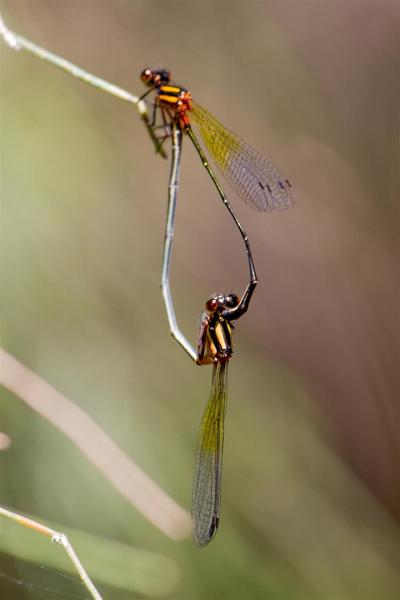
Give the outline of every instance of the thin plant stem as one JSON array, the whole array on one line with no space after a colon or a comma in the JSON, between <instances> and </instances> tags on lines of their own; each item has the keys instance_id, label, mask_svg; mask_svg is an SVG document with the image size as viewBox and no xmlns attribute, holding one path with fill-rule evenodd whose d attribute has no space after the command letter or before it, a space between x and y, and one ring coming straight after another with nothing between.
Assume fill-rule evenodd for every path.
<instances>
[{"instance_id":1,"label":"thin plant stem","mask_svg":"<svg viewBox=\"0 0 400 600\"><path fill-rule=\"evenodd\" d=\"M42 524L21 515L0 507L0 515L1 515L29 529L31 529L45 536L50 538L52 542L60 544L65 550L76 569L84 586L95 600L102 600L102 597L94 585L84 568L70 542L64 533L54 530Z\"/></svg>"},{"instance_id":2,"label":"thin plant stem","mask_svg":"<svg viewBox=\"0 0 400 600\"><path fill-rule=\"evenodd\" d=\"M146 128L158 154L165 158L167 157L165 150L160 145L150 125L149 116L145 102L129 92L101 78L96 76L81 68L60 56L34 43L9 29L0 13L0 35L8 46L16 51L25 50L63 70L71 75L120 99L131 103L135 105L141 118L144 122Z\"/></svg>"}]
</instances>

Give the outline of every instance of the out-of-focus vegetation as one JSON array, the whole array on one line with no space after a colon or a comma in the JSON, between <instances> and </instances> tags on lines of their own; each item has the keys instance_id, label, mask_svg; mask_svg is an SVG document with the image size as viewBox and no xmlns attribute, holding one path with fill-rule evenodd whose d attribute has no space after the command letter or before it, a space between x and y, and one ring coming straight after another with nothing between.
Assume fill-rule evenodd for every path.
<instances>
[{"instance_id":1,"label":"out-of-focus vegetation","mask_svg":"<svg viewBox=\"0 0 400 600\"><path fill-rule=\"evenodd\" d=\"M91 570L106 599L156 595L180 599L326 599L355 600L396 598L400 585L397 545L400 500L398 470L399 331L397 257L399 74L398 6L390 2L133 2L2 1L3 13L11 28L108 80L140 94L139 72L146 66L162 64L170 68L176 81L192 90L194 98L278 165L293 180L299 201L288 213L265 215L250 211L229 193L252 242L260 282L249 313L237 324L235 356L231 363L224 463L221 528L214 542L204 550L168 540L139 515L81 455L67 439L6 390L1 392L0 430L10 436L11 446L0 453L0 504L59 525L87 533L81 559L89 568L103 540L110 562ZM195 437L210 388L210 369L195 367L169 336L159 286L169 163L156 156L135 110L24 53L16 54L1 44L1 315L4 347L90 414L130 457L181 504L189 509ZM242 243L189 145L185 143L173 259L173 294L180 326L194 343L204 301L215 291L243 290L248 280ZM59 573L68 568L33 549L43 541L0 522L0 599L41 598L86 597ZM128 575L105 588L124 554L127 569L154 580L148 589L128 582ZM38 568L45 563L56 571Z\"/></svg>"}]
</instances>

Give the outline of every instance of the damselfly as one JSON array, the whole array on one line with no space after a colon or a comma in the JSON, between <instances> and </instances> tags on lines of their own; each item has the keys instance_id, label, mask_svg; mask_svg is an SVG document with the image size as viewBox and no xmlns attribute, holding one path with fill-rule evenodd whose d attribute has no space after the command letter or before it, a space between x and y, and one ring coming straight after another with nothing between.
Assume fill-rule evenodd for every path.
<instances>
[{"instance_id":1,"label":"damselfly","mask_svg":"<svg viewBox=\"0 0 400 600\"><path fill-rule=\"evenodd\" d=\"M171 333L195 361L196 354L179 331L177 327L169 291L169 262L174 224L176 202L182 141L182 132L186 133L190 138L198 153L206 170L240 233L245 245L248 261L251 281L258 283L248 237L237 217L214 173L211 168L205 155L192 130L187 113L191 111L196 114L203 124L200 128L205 139L210 140L210 151L215 149L215 161L224 151L226 155L226 167L233 162L228 160L229 151L234 151L234 144L245 146L239 139L225 129L205 111L195 106L191 99L191 94L186 89L170 84L170 72L164 69L147 69L142 70L141 79L150 88L140 99L145 98L153 89L156 94L152 122L145 121L147 127L153 140L155 136L155 130L161 127L162 131L158 148L160 150L164 141L172 136L173 153L169 191L169 201L164 251L162 287ZM234 187L237 179L233 173L234 169L227 168L225 174L228 179L231 173L231 180ZM161 112L162 122L161 126L156 125L158 110ZM214 134L219 129L220 143L212 133L212 123L215 127ZM246 192L251 199L250 188ZM207 124L208 114L211 122ZM223 166L221 161L216 163ZM208 136L204 133L208 130ZM257 156L262 157L253 151ZM266 205L263 210L267 209Z\"/></svg>"},{"instance_id":2,"label":"damselfly","mask_svg":"<svg viewBox=\"0 0 400 600\"><path fill-rule=\"evenodd\" d=\"M212 389L200 427L198 439L196 467L193 482L192 505L193 539L199 546L204 546L210 542L218 528L220 516L222 463L224 436L224 423L227 399L227 378L228 362L233 353L232 340L232 321L236 320L247 311L255 286L250 283L240 301L236 294L214 295L206 302L206 311L203 315L199 335L197 364L213 364Z\"/></svg>"},{"instance_id":3,"label":"damselfly","mask_svg":"<svg viewBox=\"0 0 400 600\"><path fill-rule=\"evenodd\" d=\"M227 364L233 353L231 334L233 326L231 322L237 319L247 311L251 298L257 284L256 274L251 252L248 253L250 280L241 300L234 294L212 296L206 304L206 311L202 317L197 352L178 327L173 306L169 282L169 272L172 244L174 219L177 197L182 141L182 132L173 122L172 127L172 160L169 186L167 218L162 276L162 288L171 334L198 365L213 364L212 391L201 424L198 439L198 448L193 487L192 505L193 539L200 546L206 545L215 535L219 523L221 494L221 477L224 425L227 395Z\"/></svg>"},{"instance_id":4,"label":"damselfly","mask_svg":"<svg viewBox=\"0 0 400 600\"><path fill-rule=\"evenodd\" d=\"M175 121L179 128L188 135L219 192L221 192L214 175L192 129L190 122L191 118L199 128L204 142L215 163L227 181L245 203L258 210L263 211L288 208L294 203L294 196L291 183L271 162L226 128L209 112L193 101L190 91L180 86L170 83L170 72L164 68L155 69L145 68L140 76L142 80L150 89L140 98L142 99L153 90L156 94L152 121L150 127L156 127L157 109L161 111L163 134L160 138L160 148L165 138L170 137L170 124Z\"/></svg>"}]
</instances>

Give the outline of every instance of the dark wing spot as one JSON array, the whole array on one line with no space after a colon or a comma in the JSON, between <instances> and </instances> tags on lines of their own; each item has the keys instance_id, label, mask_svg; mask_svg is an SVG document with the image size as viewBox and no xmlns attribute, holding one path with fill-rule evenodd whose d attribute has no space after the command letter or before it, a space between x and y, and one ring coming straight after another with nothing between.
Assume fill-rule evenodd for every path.
<instances>
[{"instance_id":1,"label":"dark wing spot","mask_svg":"<svg viewBox=\"0 0 400 600\"><path fill-rule=\"evenodd\" d=\"M218 515L214 514L212 520L210 527L209 534L210 541L212 539L216 532L218 528L219 523L219 519Z\"/></svg>"}]
</instances>

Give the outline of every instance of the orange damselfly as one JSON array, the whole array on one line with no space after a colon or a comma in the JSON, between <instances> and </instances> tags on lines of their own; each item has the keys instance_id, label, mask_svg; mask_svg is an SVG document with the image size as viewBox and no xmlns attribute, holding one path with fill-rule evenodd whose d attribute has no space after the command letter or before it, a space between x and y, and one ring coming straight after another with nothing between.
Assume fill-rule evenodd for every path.
<instances>
[{"instance_id":1,"label":"orange damselfly","mask_svg":"<svg viewBox=\"0 0 400 600\"><path fill-rule=\"evenodd\" d=\"M181 130L188 134L215 184L215 177L191 127L191 118L199 128L203 140L212 158L224 177L245 203L258 210L265 211L289 208L294 203L294 195L291 183L271 162L226 128L208 111L193 101L191 91L170 82L170 72L165 69L155 69L145 68L141 75L142 81L150 88L143 98L152 90L156 93L152 126L154 127L157 109L160 109L165 131L160 140L160 147L165 138L170 136L170 124L175 121Z\"/></svg>"}]
</instances>

